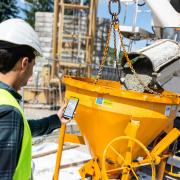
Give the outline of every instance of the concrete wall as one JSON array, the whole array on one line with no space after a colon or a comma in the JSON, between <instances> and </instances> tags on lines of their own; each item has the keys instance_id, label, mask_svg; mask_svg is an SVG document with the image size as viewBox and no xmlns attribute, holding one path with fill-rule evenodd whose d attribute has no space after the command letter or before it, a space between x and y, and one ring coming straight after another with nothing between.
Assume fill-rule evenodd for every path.
<instances>
[{"instance_id":1,"label":"concrete wall","mask_svg":"<svg viewBox=\"0 0 180 180\"><path fill-rule=\"evenodd\" d=\"M35 22L35 29L39 37L44 57L48 57L47 58L51 57L52 51L52 42L53 26L53 13L43 12L37 12L35 17L36 21Z\"/></svg>"}]
</instances>

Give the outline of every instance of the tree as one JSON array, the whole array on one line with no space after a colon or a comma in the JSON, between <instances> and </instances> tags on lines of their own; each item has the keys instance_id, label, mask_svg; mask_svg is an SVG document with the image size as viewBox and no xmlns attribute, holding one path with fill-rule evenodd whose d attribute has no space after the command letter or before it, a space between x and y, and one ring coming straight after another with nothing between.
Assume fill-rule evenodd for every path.
<instances>
[{"instance_id":1,"label":"tree","mask_svg":"<svg viewBox=\"0 0 180 180\"><path fill-rule=\"evenodd\" d=\"M115 59L114 52L114 48L109 47L109 55L108 53L109 60L109 64L112 65L114 64Z\"/></svg>"},{"instance_id":2,"label":"tree","mask_svg":"<svg viewBox=\"0 0 180 180\"><path fill-rule=\"evenodd\" d=\"M26 1L28 4L26 9L23 9L24 12L26 16L25 20L28 22L34 27L35 21L35 13L39 11L42 12L53 12L53 8L54 0L26 0ZM66 10L65 14L68 15L72 15L73 13L73 11L71 10ZM85 5L89 4L90 1L88 0L83 0L83 4ZM72 3L75 1L71 0L64 0L65 3Z\"/></svg>"},{"instance_id":3,"label":"tree","mask_svg":"<svg viewBox=\"0 0 180 180\"><path fill-rule=\"evenodd\" d=\"M54 0L26 0L27 3L28 1L29 6L28 4L26 9L23 9L24 12L26 16L25 20L30 24L31 24L32 27L34 27L35 23L35 13L39 11L40 12L52 12L53 10L53 4Z\"/></svg>"},{"instance_id":4,"label":"tree","mask_svg":"<svg viewBox=\"0 0 180 180\"><path fill-rule=\"evenodd\" d=\"M0 3L0 22L1 22L7 19L19 17L18 14L20 10L17 6L17 0L1 0Z\"/></svg>"},{"instance_id":5,"label":"tree","mask_svg":"<svg viewBox=\"0 0 180 180\"><path fill-rule=\"evenodd\" d=\"M108 60L110 62L107 62L111 65L113 65L115 60L114 49L114 48L109 47ZM120 65L123 57L123 51L120 51L117 57L118 63L120 63Z\"/></svg>"}]
</instances>

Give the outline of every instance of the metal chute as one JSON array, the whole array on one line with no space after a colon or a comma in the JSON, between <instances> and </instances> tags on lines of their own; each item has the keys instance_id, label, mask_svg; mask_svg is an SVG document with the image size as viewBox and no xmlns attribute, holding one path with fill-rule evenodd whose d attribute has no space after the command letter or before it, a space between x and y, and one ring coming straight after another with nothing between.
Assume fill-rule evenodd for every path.
<instances>
[{"instance_id":1,"label":"metal chute","mask_svg":"<svg viewBox=\"0 0 180 180\"><path fill-rule=\"evenodd\" d=\"M180 46L177 42L170 40L159 40L153 44L137 51L129 53L129 56L136 72L141 75L146 75L152 78L153 78L154 74L156 77L156 81L162 86L172 79L174 76L178 76L180 73ZM125 74L131 74L130 70L124 58L122 61L122 65L124 69Z\"/></svg>"}]
</instances>

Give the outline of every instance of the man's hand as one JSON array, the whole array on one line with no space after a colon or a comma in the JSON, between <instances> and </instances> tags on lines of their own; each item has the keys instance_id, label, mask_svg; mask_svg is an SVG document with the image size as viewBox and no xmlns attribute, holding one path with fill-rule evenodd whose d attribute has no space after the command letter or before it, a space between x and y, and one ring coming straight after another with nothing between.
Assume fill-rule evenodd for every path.
<instances>
[{"instance_id":1,"label":"man's hand","mask_svg":"<svg viewBox=\"0 0 180 180\"><path fill-rule=\"evenodd\" d=\"M64 111L67 105L67 103L65 103L59 110L57 113L58 116L61 122L61 123L65 124L69 122L71 121L69 119L65 119L63 116Z\"/></svg>"}]
</instances>

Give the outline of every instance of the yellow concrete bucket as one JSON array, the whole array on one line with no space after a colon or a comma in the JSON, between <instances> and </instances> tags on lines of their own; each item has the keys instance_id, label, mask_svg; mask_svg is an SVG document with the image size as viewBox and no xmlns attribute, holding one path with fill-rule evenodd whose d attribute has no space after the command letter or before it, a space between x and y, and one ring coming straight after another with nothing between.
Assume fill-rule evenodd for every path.
<instances>
[{"instance_id":1,"label":"yellow concrete bucket","mask_svg":"<svg viewBox=\"0 0 180 180\"><path fill-rule=\"evenodd\" d=\"M118 82L105 80L99 80L98 84L94 84L94 80L86 78L79 78L65 77L64 80L67 86L66 97L74 96L80 99L75 118L86 143L88 146L93 157L98 159L98 165L100 169L102 168L103 156L105 150L107 151L107 146L110 142L114 143L112 149L115 154L121 154L123 157L127 147L126 138L120 138L120 143L113 142L113 140L119 137L124 137L128 135L136 139L146 147L163 131L169 132L173 127L173 121L175 117L179 100L178 95L170 92L164 91L161 96L159 95L122 90ZM134 145L132 159L145 153L142 146ZM109 166L114 165L116 160L112 152L108 153L106 155L106 160L109 159ZM128 128L130 121L136 122L134 124L139 125L137 133L133 135L133 128ZM119 158L118 163L121 163Z\"/></svg>"}]
</instances>

